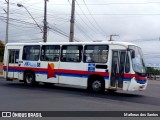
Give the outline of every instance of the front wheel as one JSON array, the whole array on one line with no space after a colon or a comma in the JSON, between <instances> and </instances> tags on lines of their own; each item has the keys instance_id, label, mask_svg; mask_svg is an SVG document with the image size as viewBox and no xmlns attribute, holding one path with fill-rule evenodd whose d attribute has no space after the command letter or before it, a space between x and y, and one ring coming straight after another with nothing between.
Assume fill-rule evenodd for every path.
<instances>
[{"instance_id":1,"label":"front wheel","mask_svg":"<svg viewBox=\"0 0 160 120\"><path fill-rule=\"evenodd\" d=\"M105 84L103 80L96 78L92 79L91 79L89 83L88 88L90 91L98 93L103 92L104 92L105 88Z\"/></svg>"},{"instance_id":2,"label":"front wheel","mask_svg":"<svg viewBox=\"0 0 160 120\"><path fill-rule=\"evenodd\" d=\"M36 84L35 77L34 73L31 73L29 72L25 74L24 79L24 83L27 85L32 86Z\"/></svg>"}]
</instances>

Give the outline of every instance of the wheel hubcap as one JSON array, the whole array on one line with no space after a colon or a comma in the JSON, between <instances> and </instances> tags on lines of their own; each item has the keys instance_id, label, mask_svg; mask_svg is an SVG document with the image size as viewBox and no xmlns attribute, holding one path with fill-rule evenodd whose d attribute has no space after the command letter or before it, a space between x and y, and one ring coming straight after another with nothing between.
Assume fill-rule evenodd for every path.
<instances>
[{"instance_id":1,"label":"wheel hubcap","mask_svg":"<svg viewBox=\"0 0 160 120\"><path fill-rule=\"evenodd\" d=\"M92 85L93 90L95 91L99 91L101 88L101 82L99 81L94 81Z\"/></svg>"},{"instance_id":2,"label":"wheel hubcap","mask_svg":"<svg viewBox=\"0 0 160 120\"><path fill-rule=\"evenodd\" d=\"M32 76L30 75L29 74L26 78L26 82L28 83L32 83Z\"/></svg>"}]
</instances>

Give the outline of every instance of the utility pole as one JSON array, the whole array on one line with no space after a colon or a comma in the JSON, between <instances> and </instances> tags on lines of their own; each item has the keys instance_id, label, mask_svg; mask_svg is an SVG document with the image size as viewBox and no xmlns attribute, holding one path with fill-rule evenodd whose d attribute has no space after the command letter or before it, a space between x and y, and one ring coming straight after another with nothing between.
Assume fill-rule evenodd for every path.
<instances>
[{"instance_id":1,"label":"utility pole","mask_svg":"<svg viewBox=\"0 0 160 120\"><path fill-rule=\"evenodd\" d=\"M44 42L47 42L47 27L48 29L47 24L47 1L49 0L44 0L44 22L43 20L44 24L43 31L43 36Z\"/></svg>"},{"instance_id":2,"label":"utility pole","mask_svg":"<svg viewBox=\"0 0 160 120\"><path fill-rule=\"evenodd\" d=\"M9 43L8 42L8 36L9 26L9 0L8 1L6 0L5 0L7 4L7 9L6 13L7 13L6 26L6 35L5 44Z\"/></svg>"},{"instance_id":3,"label":"utility pole","mask_svg":"<svg viewBox=\"0 0 160 120\"><path fill-rule=\"evenodd\" d=\"M110 37L109 41L113 41L112 37L115 36L120 36L115 34L116 35L112 35L114 34L110 35Z\"/></svg>"},{"instance_id":4,"label":"utility pole","mask_svg":"<svg viewBox=\"0 0 160 120\"><path fill-rule=\"evenodd\" d=\"M69 42L73 42L74 40L74 27L75 13L75 0L72 0L72 4L71 13L70 28L70 35Z\"/></svg>"}]
</instances>

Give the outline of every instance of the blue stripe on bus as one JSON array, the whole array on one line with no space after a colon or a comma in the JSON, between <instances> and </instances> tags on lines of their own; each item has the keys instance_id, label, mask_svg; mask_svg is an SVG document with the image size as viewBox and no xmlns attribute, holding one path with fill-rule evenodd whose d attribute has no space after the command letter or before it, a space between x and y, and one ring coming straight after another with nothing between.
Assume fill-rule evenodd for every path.
<instances>
[{"instance_id":1,"label":"blue stripe on bus","mask_svg":"<svg viewBox=\"0 0 160 120\"><path fill-rule=\"evenodd\" d=\"M89 78L87 77L90 75L78 74L73 74L63 73L59 73L55 72L55 75L62 76L75 77ZM137 83L142 84L144 84L148 81L144 80L137 80L136 79ZM10 69L7 71L12 72L22 72L25 70L14 70ZM48 73L49 72L45 72L35 71L36 74L42 74L47 75ZM129 81L127 82L131 81L131 78L124 78L123 81ZM109 76L105 76L104 78L105 80L109 80ZM6 69L3 70L6 71Z\"/></svg>"},{"instance_id":2,"label":"blue stripe on bus","mask_svg":"<svg viewBox=\"0 0 160 120\"><path fill-rule=\"evenodd\" d=\"M123 81L131 81L131 78L124 78Z\"/></svg>"},{"instance_id":3,"label":"blue stripe on bus","mask_svg":"<svg viewBox=\"0 0 160 120\"><path fill-rule=\"evenodd\" d=\"M139 79L135 80L138 81L136 82L140 84L144 84L148 81L144 80L138 80ZM132 78L124 78L123 82L124 81L129 81L130 83L131 79Z\"/></svg>"},{"instance_id":4,"label":"blue stripe on bus","mask_svg":"<svg viewBox=\"0 0 160 120\"><path fill-rule=\"evenodd\" d=\"M78 74L73 74L63 73L59 73L55 75L63 76L74 77L79 77L88 78L88 75Z\"/></svg>"},{"instance_id":5,"label":"blue stripe on bus","mask_svg":"<svg viewBox=\"0 0 160 120\"><path fill-rule=\"evenodd\" d=\"M144 84L148 81L144 80L137 80L136 79L137 83L142 84Z\"/></svg>"},{"instance_id":6,"label":"blue stripe on bus","mask_svg":"<svg viewBox=\"0 0 160 120\"><path fill-rule=\"evenodd\" d=\"M63 73L59 73L55 72L55 75L62 76L75 77L89 78L87 77L90 75L80 74L73 74ZM45 72L35 71L35 74L40 74L47 75L48 73L49 72ZM9 72L22 72L25 70L9 70ZM104 78L105 80L109 80L109 76L105 76ZM4 71L6 71L5 69Z\"/></svg>"}]
</instances>

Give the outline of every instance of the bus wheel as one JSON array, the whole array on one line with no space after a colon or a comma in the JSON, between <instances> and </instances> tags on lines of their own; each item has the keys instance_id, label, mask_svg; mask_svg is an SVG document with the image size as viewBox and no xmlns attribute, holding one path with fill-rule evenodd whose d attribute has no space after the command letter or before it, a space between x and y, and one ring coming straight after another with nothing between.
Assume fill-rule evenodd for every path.
<instances>
[{"instance_id":1,"label":"bus wheel","mask_svg":"<svg viewBox=\"0 0 160 120\"><path fill-rule=\"evenodd\" d=\"M105 85L103 80L96 78L93 79L95 80L92 79L89 84L89 89L93 92L99 93L104 92L105 88Z\"/></svg>"},{"instance_id":2,"label":"bus wheel","mask_svg":"<svg viewBox=\"0 0 160 120\"><path fill-rule=\"evenodd\" d=\"M36 84L35 80L35 76L34 73L29 72L27 73L26 73L24 77L24 81L26 85L30 85L31 86Z\"/></svg>"}]
</instances>

